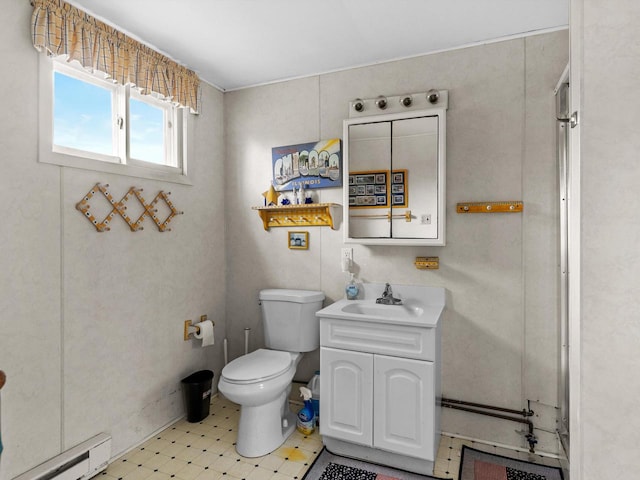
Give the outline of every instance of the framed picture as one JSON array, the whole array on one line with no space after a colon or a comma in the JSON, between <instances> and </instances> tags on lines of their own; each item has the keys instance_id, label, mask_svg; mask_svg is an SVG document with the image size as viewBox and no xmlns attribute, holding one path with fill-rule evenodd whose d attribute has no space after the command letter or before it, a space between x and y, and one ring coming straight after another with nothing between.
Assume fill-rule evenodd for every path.
<instances>
[{"instance_id":1,"label":"framed picture","mask_svg":"<svg viewBox=\"0 0 640 480\"><path fill-rule=\"evenodd\" d=\"M364 175L356 175L356 184L361 185L370 184L374 183L374 179L375 179L374 175L368 174Z\"/></svg>"},{"instance_id":2,"label":"framed picture","mask_svg":"<svg viewBox=\"0 0 640 480\"><path fill-rule=\"evenodd\" d=\"M391 189L388 185L391 173L389 170L372 170L370 171L365 171L349 172L350 182L353 177L354 189L349 188L349 206L353 208L381 208L388 207L390 198L386 193Z\"/></svg>"},{"instance_id":3,"label":"framed picture","mask_svg":"<svg viewBox=\"0 0 640 480\"><path fill-rule=\"evenodd\" d=\"M299 188L303 185L307 189L338 187L342 186L342 164L341 141L339 137L315 142L276 147L272 148L272 168L273 178L272 183L276 191L285 191ZM348 182L352 183L351 176Z\"/></svg>"},{"instance_id":4,"label":"framed picture","mask_svg":"<svg viewBox=\"0 0 640 480\"><path fill-rule=\"evenodd\" d=\"M399 169L391 171L390 197L392 206L397 207L408 207L408 169Z\"/></svg>"},{"instance_id":5,"label":"framed picture","mask_svg":"<svg viewBox=\"0 0 640 480\"><path fill-rule=\"evenodd\" d=\"M395 172L394 170L392 178L392 183L397 184L403 184L404 182L404 173L402 172Z\"/></svg>"},{"instance_id":6,"label":"framed picture","mask_svg":"<svg viewBox=\"0 0 640 480\"><path fill-rule=\"evenodd\" d=\"M309 232L305 231L288 231L288 249L308 249L309 236Z\"/></svg>"},{"instance_id":7,"label":"framed picture","mask_svg":"<svg viewBox=\"0 0 640 480\"><path fill-rule=\"evenodd\" d=\"M403 206L405 202L404 197L405 196L401 194L399 195L393 195L392 204L392 205L397 206Z\"/></svg>"}]
</instances>

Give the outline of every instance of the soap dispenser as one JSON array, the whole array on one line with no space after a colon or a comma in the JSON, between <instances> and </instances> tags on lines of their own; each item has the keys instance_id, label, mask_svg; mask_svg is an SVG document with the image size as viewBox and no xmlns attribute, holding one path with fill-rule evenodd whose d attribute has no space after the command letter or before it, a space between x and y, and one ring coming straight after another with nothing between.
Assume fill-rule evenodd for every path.
<instances>
[{"instance_id":1,"label":"soap dispenser","mask_svg":"<svg viewBox=\"0 0 640 480\"><path fill-rule=\"evenodd\" d=\"M354 277L354 273L350 273L350 280L347 285L345 289L345 292L348 300L356 300L359 293L359 289L358 286L355 281Z\"/></svg>"}]
</instances>

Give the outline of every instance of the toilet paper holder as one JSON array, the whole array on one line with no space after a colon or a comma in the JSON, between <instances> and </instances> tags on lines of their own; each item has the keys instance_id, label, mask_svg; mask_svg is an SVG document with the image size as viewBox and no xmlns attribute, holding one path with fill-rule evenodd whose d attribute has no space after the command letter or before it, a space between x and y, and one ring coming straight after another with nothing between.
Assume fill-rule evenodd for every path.
<instances>
[{"instance_id":1,"label":"toilet paper holder","mask_svg":"<svg viewBox=\"0 0 640 480\"><path fill-rule=\"evenodd\" d=\"M184 340L186 341L190 339L190 335L193 334L200 333L200 327L192 324L192 320L185 320L184 325ZM202 315L200 318L200 322L207 321L207 315ZM211 322L215 325L215 322Z\"/></svg>"}]
</instances>

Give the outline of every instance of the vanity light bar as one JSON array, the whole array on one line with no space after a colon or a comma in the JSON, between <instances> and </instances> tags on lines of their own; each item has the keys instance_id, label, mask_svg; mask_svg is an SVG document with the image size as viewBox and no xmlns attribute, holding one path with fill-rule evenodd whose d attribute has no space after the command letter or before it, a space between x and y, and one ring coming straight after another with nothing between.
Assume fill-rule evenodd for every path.
<instances>
[{"instance_id":1,"label":"vanity light bar","mask_svg":"<svg viewBox=\"0 0 640 480\"><path fill-rule=\"evenodd\" d=\"M349 102L349 118L354 118L379 114L399 113L411 110L424 110L432 108L444 109L448 109L448 90L441 90L432 89L427 92L410 93L389 97L381 95L375 98L371 98L367 99L357 98Z\"/></svg>"}]
</instances>

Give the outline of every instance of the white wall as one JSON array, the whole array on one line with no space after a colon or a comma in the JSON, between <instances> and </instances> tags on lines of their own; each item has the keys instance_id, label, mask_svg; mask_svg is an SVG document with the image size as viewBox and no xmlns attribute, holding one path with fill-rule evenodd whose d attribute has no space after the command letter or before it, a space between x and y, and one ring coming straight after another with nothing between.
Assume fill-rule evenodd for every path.
<instances>
[{"instance_id":1,"label":"white wall","mask_svg":"<svg viewBox=\"0 0 640 480\"><path fill-rule=\"evenodd\" d=\"M604 3L593 0L572 1L572 59L582 66L580 81L571 86L581 90L582 104L576 108L580 110L581 188L581 244L581 347L580 417L582 450L579 459L583 480L638 478L638 430L637 411L640 392L640 356L637 351L640 344L640 297L638 288L640 267L640 197L637 192L640 181L640 136L638 129L640 118L638 83L640 72L640 4L633 0L617 0Z\"/></svg>"},{"instance_id":2,"label":"white wall","mask_svg":"<svg viewBox=\"0 0 640 480\"><path fill-rule=\"evenodd\" d=\"M334 231L324 227L310 227L309 251L287 250L287 228L273 228L267 233L252 206L259 205L271 179L271 147L342 136L342 120L348 117L348 100L423 91L433 88L449 89L447 144L447 245L443 247L354 247L354 258L360 279L368 281L445 286L451 293L450 313L443 327L443 396L516 408L527 407L526 400L532 399L536 425L554 431L557 399L557 239L554 87L568 60L568 33L562 31L259 87L224 94L227 159L227 305L232 358L241 353L244 327L252 328L251 349L263 345L257 294L261 288L270 287L322 289L330 303L342 297L346 276L340 270L341 229ZM444 411L444 430L496 442L523 445L522 437L514 432L520 425L460 412ZM525 214L459 215L454 212L457 201L524 200ZM299 368L297 379L307 380L320 363L318 351L308 354ZM412 265L416 256L435 255L440 257L439 271L419 271ZM322 202L342 203L341 189L315 190ZM554 435L539 431L541 450L557 451Z\"/></svg>"},{"instance_id":3,"label":"white wall","mask_svg":"<svg viewBox=\"0 0 640 480\"><path fill-rule=\"evenodd\" d=\"M3 207L0 235L0 366L7 374L7 383L2 391L2 439L5 447L0 464L0 478L9 479L103 430L113 435L113 455L126 450L184 413L179 379L201 368L213 369L218 376L222 365L221 344L204 350L182 339L183 321L205 314L216 321L216 333L221 339L225 332L225 278L223 94L204 84L202 114L193 118L195 149L189 164L194 186L186 186L42 164L37 163L38 54L31 45L29 28L31 8L28 2L6 2L0 22L0 58L5 66L0 82L4 110L0 120L0 203ZM132 186L143 187L147 202L160 190L171 191L174 205L186 213L172 221L172 232L160 233L148 218L143 231L133 233L119 217L113 219L110 232L98 233L74 206L96 182L108 183L113 196L119 198Z\"/></svg>"},{"instance_id":4,"label":"white wall","mask_svg":"<svg viewBox=\"0 0 640 480\"><path fill-rule=\"evenodd\" d=\"M303 79L224 94L203 85L203 113L195 119L196 153L190 164L195 186L183 186L37 164L37 53L31 45L28 28L31 9L28 3L10 2L1 21L0 58L9 66L2 79L5 113L0 120L1 200L5 207L0 230L0 366L9 376L2 394L2 425L5 448L0 465L0 478L10 478L103 430L114 436L114 454L131 447L182 413L179 378L201 367L221 372L221 345L203 351L182 340L182 321L206 313L217 321L217 338L224 338L226 310L233 358L242 352L244 326L252 327L251 349L263 344L256 292L266 286L325 290L329 302L342 297L345 278L338 265L343 231L311 227L309 251L289 250L286 246L286 228L264 231L256 213L250 207L261 203L261 194L270 184L271 147L341 136L349 99L445 88L451 93L448 115L447 247L354 247L355 262L362 280L441 285L450 290L452 300L443 338L443 393L450 397L522 408L525 399L538 400L536 424L553 430L556 381L555 278L556 220L553 87L568 58L567 32L536 36ZM110 232L98 234L74 208L76 202L97 182L109 183L114 194L122 195L132 185L144 187L146 196L165 188L184 215L173 221L173 232L160 234L149 223L143 232L133 233L116 217ZM447 410L443 425L446 430L499 442L522 444L517 425ZM455 204L460 201L524 199L526 213L506 215L456 215ZM442 267L437 271L417 271L413 266L414 256L439 255ZM318 366L318 351L304 359L298 378L307 379ZM319 190L320 201L342 203L340 189ZM554 451L553 436L541 434L541 449Z\"/></svg>"}]
</instances>

